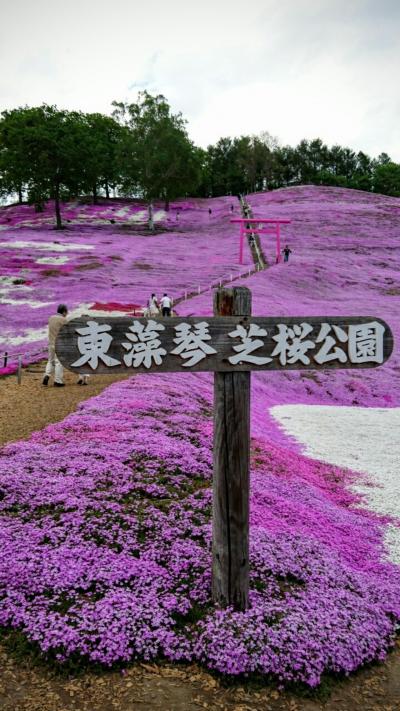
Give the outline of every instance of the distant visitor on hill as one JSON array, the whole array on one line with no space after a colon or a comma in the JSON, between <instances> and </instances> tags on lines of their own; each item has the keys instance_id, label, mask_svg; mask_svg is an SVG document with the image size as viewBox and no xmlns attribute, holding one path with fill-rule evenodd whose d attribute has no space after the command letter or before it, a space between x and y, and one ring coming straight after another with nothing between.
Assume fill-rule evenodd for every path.
<instances>
[{"instance_id":1,"label":"distant visitor on hill","mask_svg":"<svg viewBox=\"0 0 400 711\"><path fill-rule=\"evenodd\" d=\"M150 298L148 302L148 312L150 317L157 317L159 314L159 310L160 310L158 301L156 296L155 293L152 293Z\"/></svg>"},{"instance_id":2,"label":"distant visitor on hill","mask_svg":"<svg viewBox=\"0 0 400 711\"><path fill-rule=\"evenodd\" d=\"M166 294L168 293L164 293L164 294L160 302L160 303L162 310L162 316L165 317L169 317L171 314L172 302L171 298Z\"/></svg>"},{"instance_id":3,"label":"distant visitor on hill","mask_svg":"<svg viewBox=\"0 0 400 711\"><path fill-rule=\"evenodd\" d=\"M208 212L210 217L211 217L212 211L211 207L210 209L209 207Z\"/></svg>"},{"instance_id":4,"label":"distant visitor on hill","mask_svg":"<svg viewBox=\"0 0 400 711\"><path fill-rule=\"evenodd\" d=\"M66 385L63 381L63 368L56 355L55 347L57 336L61 328L66 322L66 318L68 313L68 309L66 305L60 304L57 309L57 313L49 318L48 327L48 360L45 371L45 374L42 382L43 386L47 386L50 378L54 370L54 387L63 387ZM78 385L87 385L87 376L79 374L78 379Z\"/></svg>"},{"instance_id":5,"label":"distant visitor on hill","mask_svg":"<svg viewBox=\"0 0 400 711\"><path fill-rule=\"evenodd\" d=\"M284 255L284 262L288 262L289 260L289 256L292 252L292 251L287 244L284 249L282 251Z\"/></svg>"}]
</instances>

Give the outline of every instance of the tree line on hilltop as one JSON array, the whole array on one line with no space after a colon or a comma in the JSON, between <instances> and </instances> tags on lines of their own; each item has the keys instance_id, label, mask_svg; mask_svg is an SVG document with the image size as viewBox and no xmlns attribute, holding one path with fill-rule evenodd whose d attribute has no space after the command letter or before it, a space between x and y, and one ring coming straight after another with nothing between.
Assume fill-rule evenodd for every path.
<instances>
[{"instance_id":1,"label":"tree line on hilltop","mask_svg":"<svg viewBox=\"0 0 400 711\"><path fill-rule=\"evenodd\" d=\"M145 91L140 93L136 103L114 102L112 116L95 113L61 110L54 106L26 107L3 111L0 120L0 197L17 195L19 203L26 199L38 211L42 210L47 200L54 199L57 228L62 228L61 201L90 195L95 204L101 195L109 198L112 190L121 197L141 197L149 206L149 228L153 229L152 205L155 200L164 200L167 210L171 200L186 196L213 197L232 194L236 195L293 185L308 184L348 187L400 197L400 165L393 162L385 152L373 160L367 154L337 145L329 147L319 139L301 141L296 147L282 146L267 131L259 135L222 138L205 150L195 145L189 138L185 121L181 114L173 114L167 100L162 95L154 96Z\"/></svg>"}]
</instances>

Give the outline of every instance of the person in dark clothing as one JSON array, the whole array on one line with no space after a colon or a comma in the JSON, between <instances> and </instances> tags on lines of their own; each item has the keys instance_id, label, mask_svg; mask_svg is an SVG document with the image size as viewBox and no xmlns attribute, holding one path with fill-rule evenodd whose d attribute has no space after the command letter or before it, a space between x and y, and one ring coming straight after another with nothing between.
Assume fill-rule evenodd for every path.
<instances>
[{"instance_id":1,"label":"person in dark clothing","mask_svg":"<svg viewBox=\"0 0 400 711\"><path fill-rule=\"evenodd\" d=\"M292 251L287 244L283 250L282 249L284 256L284 262L288 262L289 260L289 256L292 252Z\"/></svg>"},{"instance_id":2,"label":"person in dark clothing","mask_svg":"<svg viewBox=\"0 0 400 711\"><path fill-rule=\"evenodd\" d=\"M210 209L209 207L208 212L210 217L211 217L212 211L211 207Z\"/></svg>"},{"instance_id":3,"label":"person in dark clothing","mask_svg":"<svg viewBox=\"0 0 400 711\"><path fill-rule=\"evenodd\" d=\"M160 302L160 305L162 309L162 316L165 317L169 317L171 314L172 302L171 298L166 294L165 292Z\"/></svg>"}]
</instances>

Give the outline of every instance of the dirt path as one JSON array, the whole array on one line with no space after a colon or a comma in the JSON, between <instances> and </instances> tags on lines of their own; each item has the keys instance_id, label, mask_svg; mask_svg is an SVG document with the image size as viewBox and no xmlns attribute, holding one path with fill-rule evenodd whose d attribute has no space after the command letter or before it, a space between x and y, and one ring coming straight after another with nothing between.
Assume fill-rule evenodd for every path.
<instances>
[{"instance_id":1,"label":"dirt path","mask_svg":"<svg viewBox=\"0 0 400 711\"><path fill-rule=\"evenodd\" d=\"M141 711L195 711L199 709L237 711L400 711L400 644L385 663L363 670L349 679L333 683L330 697L325 701L308 699L267 687L222 686L218 680L195 666L132 665L124 673L114 672L99 674L85 673L76 678L55 676L45 665L36 665L29 659L16 657L15 652L4 643L0 647L0 710L5 711ZM0 444L25 438L48 424L61 420L69 413L75 410L79 402L100 393L107 385L126 376L94 376L87 387L77 387L73 374L65 373L66 388L60 389L52 387L43 388L41 384L44 364L37 364L23 372L22 384L18 386L15 375L0 379Z\"/></svg>"},{"instance_id":2,"label":"dirt path","mask_svg":"<svg viewBox=\"0 0 400 711\"><path fill-rule=\"evenodd\" d=\"M87 672L77 677L64 678L54 675L43 666L31 666L29 661L16 660L0 646L0 708L4 711L159 711L197 711L204 708L219 711L400 711L400 649L389 657L385 664L360 672L349 680L336 683L327 702L303 698L271 688L250 688L242 686L223 687L218 680L193 665L188 667L135 664L122 673L116 672L97 674Z\"/></svg>"},{"instance_id":3,"label":"dirt path","mask_svg":"<svg viewBox=\"0 0 400 711\"><path fill-rule=\"evenodd\" d=\"M100 393L106 386L118 380L125 379L126 375L109 375L90 377L87 386L77 386L76 381L76 376L67 370L64 371L65 388L54 388L51 382L46 388L41 385L45 366L45 362L23 369L21 385L18 385L16 375L0 378L0 446L7 442L27 438L34 431L38 431L47 425L61 420L76 409L78 403Z\"/></svg>"}]
</instances>

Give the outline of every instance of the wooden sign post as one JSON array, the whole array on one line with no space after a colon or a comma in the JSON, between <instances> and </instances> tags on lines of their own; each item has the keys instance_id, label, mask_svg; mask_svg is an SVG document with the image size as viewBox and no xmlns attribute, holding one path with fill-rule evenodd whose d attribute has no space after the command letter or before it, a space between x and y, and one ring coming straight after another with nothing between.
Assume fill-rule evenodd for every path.
<instances>
[{"instance_id":1,"label":"wooden sign post","mask_svg":"<svg viewBox=\"0 0 400 711\"><path fill-rule=\"evenodd\" d=\"M57 355L62 364L72 371L84 374L119 372L129 373L214 371L214 466L213 489L213 562L212 591L214 602L243 610L248 606L249 574L249 479L250 425L250 370L297 370L377 367L386 361L393 349L393 338L389 327L382 319L371 317L251 317L251 293L246 287L218 289L214 299L214 318L169 317L156 320L136 317L100 318L81 317L67 322L61 329L56 342Z\"/></svg>"},{"instance_id":2,"label":"wooden sign post","mask_svg":"<svg viewBox=\"0 0 400 711\"><path fill-rule=\"evenodd\" d=\"M243 610L248 607L249 575L249 472L250 450L250 371L242 372L214 372L214 442L213 459L212 582L212 591L213 599L216 603L233 605L236 609ZM219 316L237 316L246 317L251 315L251 291L244 286L233 289L221 289L214 294L214 315Z\"/></svg>"}]
</instances>

